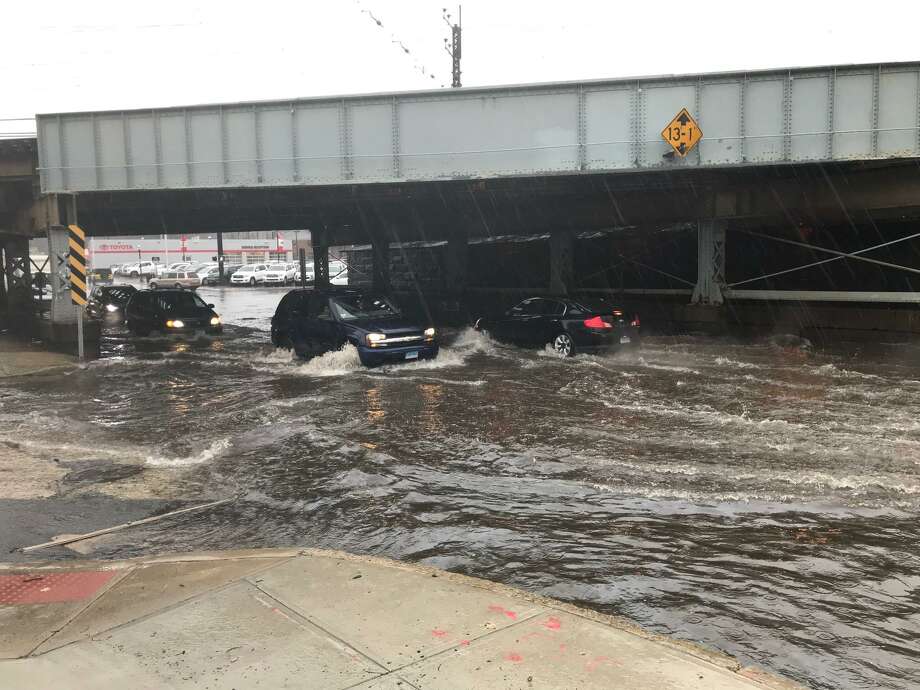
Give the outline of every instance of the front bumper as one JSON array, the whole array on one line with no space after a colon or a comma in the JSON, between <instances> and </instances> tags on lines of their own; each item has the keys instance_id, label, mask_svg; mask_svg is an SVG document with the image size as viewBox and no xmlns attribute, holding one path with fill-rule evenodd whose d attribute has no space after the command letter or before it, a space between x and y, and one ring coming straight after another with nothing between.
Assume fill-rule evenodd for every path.
<instances>
[{"instance_id":1,"label":"front bumper","mask_svg":"<svg viewBox=\"0 0 920 690\"><path fill-rule=\"evenodd\" d=\"M188 326L181 328L168 328L164 327L162 330L167 335L191 336L202 332L209 335L215 335L223 333L223 328L222 324L217 326Z\"/></svg>"},{"instance_id":2,"label":"front bumper","mask_svg":"<svg viewBox=\"0 0 920 690\"><path fill-rule=\"evenodd\" d=\"M265 277L262 282L266 284L270 284L283 285L289 281L284 277Z\"/></svg>"},{"instance_id":3,"label":"front bumper","mask_svg":"<svg viewBox=\"0 0 920 690\"><path fill-rule=\"evenodd\" d=\"M422 359L433 359L437 357L439 350L438 342L424 343L403 346L380 348L372 348L365 345L358 346L359 357L364 366L376 366L388 363L410 362ZM406 355L417 351L419 357L411 359L406 359Z\"/></svg>"}]
</instances>

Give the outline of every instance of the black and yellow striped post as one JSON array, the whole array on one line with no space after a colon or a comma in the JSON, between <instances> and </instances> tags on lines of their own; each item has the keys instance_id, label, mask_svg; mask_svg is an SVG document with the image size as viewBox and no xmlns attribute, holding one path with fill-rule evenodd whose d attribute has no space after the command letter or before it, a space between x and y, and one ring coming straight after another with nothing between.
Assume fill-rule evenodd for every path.
<instances>
[{"instance_id":1,"label":"black and yellow striped post","mask_svg":"<svg viewBox=\"0 0 920 690\"><path fill-rule=\"evenodd\" d=\"M78 353L81 361L84 357L83 328L83 310L87 302L88 293L87 284L86 255L86 244L84 231L75 224L68 225L69 233L69 265L71 301L76 306L77 314L77 327Z\"/></svg>"},{"instance_id":2,"label":"black and yellow striped post","mask_svg":"<svg viewBox=\"0 0 920 690\"><path fill-rule=\"evenodd\" d=\"M72 224L68 226L69 232L69 259L71 298L73 304L80 307L86 306L87 301L86 250L85 233L79 226Z\"/></svg>"}]
</instances>

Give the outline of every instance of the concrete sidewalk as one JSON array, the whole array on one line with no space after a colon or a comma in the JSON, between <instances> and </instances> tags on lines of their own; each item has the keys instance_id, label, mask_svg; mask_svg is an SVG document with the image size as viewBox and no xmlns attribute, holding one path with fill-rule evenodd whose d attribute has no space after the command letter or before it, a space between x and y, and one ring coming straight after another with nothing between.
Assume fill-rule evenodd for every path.
<instances>
[{"instance_id":1,"label":"concrete sidewalk","mask_svg":"<svg viewBox=\"0 0 920 690\"><path fill-rule=\"evenodd\" d=\"M72 688L389 688L661 688L713 690L798 687L753 669L741 667L729 657L643 631L633 624L488 582L421 566L310 549L193 554L119 562L71 562L0 567L0 688Z\"/></svg>"},{"instance_id":2,"label":"concrete sidewalk","mask_svg":"<svg viewBox=\"0 0 920 690\"><path fill-rule=\"evenodd\" d=\"M40 347L10 336L0 336L0 378L33 374L57 373L69 370L78 364L77 358L70 355L48 351Z\"/></svg>"}]
</instances>

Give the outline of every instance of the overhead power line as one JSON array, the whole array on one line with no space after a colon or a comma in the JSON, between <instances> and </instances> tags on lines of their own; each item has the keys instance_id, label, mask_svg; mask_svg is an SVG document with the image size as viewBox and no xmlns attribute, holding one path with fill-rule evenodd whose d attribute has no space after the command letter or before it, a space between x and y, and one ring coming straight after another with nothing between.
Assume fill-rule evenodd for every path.
<instances>
[{"instance_id":1,"label":"overhead power line","mask_svg":"<svg viewBox=\"0 0 920 690\"><path fill-rule=\"evenodd\" d=\"M379 29L387 34L391 44L397 45L401 52L410 58L414 69L425 77L434 80L438 79L436 74L427 69L423 62L417 58L404 41L397 35L386 27L381 19L365 6L361 0L354 0L361 14L366 15Z\"/></svg>"}]
</instances>

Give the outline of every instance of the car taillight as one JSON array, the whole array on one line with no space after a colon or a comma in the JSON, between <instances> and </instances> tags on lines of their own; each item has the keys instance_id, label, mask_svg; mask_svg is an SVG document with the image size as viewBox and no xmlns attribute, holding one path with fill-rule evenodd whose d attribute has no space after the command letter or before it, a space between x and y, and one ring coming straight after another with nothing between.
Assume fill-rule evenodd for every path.
<instances>
[{"instance_id":1,"label":"car taillight","mask_svg":"<svg viewBox=\"0 0 920 690\"><path fill-rule=\"evenodd\" d=\"M634 327L640 327L641 324L640 321L639 315L634 315L634 319L631 321L630 325Z\"/></svg>"},{"instance_id":2,"label":"car taillight","mask_svg":"<svg viewBox=\"0 0 920 690\"><path fill-rule=\"evenodd\" d=\"M583 321L584 326L588 328L601 329L609 329L613 327L612 324L605 322L599 315L590 319L587 319Z\"/></svg>"}]
</instances>

